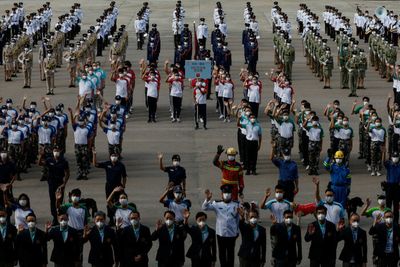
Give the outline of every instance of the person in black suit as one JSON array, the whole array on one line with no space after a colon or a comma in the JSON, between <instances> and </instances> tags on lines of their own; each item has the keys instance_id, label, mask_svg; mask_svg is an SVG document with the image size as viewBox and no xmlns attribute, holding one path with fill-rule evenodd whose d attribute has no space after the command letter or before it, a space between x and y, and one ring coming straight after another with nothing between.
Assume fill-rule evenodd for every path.
<instances>
[{"instance_id":1,"label":"person in black suit","mask_svg":"<svg viewBox=\"0 0 400 267\"><path fill-rule=\"evenodd\" d=\"M151 235L153 241L158 240L159 242L159 247L157 251L156 259L158 263L158 267L180 267L184 265L185 259L185 251L184 244L187 234L183 227L175 223L175 213L172 211L165 211L164 215L164 219L165 223L160 220L157 222L156 229Z\"/></svg>"},{"instance_id":2,"label":"person in black suit","mask_svg":"<svg viewBox=\"0 0 400 267\"><path fill-rule=\"evenodd\" d=\"M375 220L373 225L369 231L369 235L375 235L377 238L376 243L374 247L373 255L378 258L378 267L393 267L397 266L399 259L399 251L398 247L400 238L399 227L398 225L393 223L393 215L392 211L386 211L384 214L384 223L379 223L380 219L379 215Z\"/></svg>"},{"instance_id":3,"label":"person in black suit","mask_svg":"<svg viewBox=\"0 0 400 267\"><path fill-rule=\"evenodd\" d=\"M118 230L118 237L120 249L120 267L147 267L149 259L148 258L148 253L152 247L152 243L150 229L146 226L140 223L140 213L134 210L129 216L130 221L131 225L124 228Z\"/></svg>"},{"instance_id":4,"label":"person in black suit","mask_svg":"<svg viewBox=\"0 0 400 267\"><path fill-rule=\"evenodd\" d=\"M209 227L206 222L207 218L207 214L203 212L198 212L195 217L197 225L189 226L188 222L190 215L190 211L185 211L183 215L184 215L184 226L187 233L191 236L192 242L190 247L186 254L186 257L190 258L192 263L191 267L210 267L215 266L216 258L216 235L215 230Z\"/></svg>"},{"instance_id":5,"label":"person in black suit","mask_svg":"<svg viewBox=\"0 0 400 267\"><path fill-rule=\"evenodd\" d=\"M17 259L16 255L15 246L15 242L17 231L15 227L7 222L7 211L0 207L0 266L5 267L13 267L15 264Z\"/></svg>"},{"instance_id":6,"label":"person in black suit","mask_svg":"<svg viewBox=\"0 0 400 267\"><path fill-rule=\"evenodd\" d=\"M94 267L112 267L115 261L117 266L119 262L116 234L114 230L107 225L105 225L106 214L101 211L97 211L94 218L95 225L91 228L86 224L85 229L83 235L83 241L85 242L89 241L91 246L89 254L88 262Z\"/></svg>"},{"instance_id":7,"label":"person in black suit","mask_svg":"<svg viewBox=\"0 0 400 267\"><path fill-rule=\"evenodd\" d=\"M366 231L359 227L360 216L354 212L350 217L349 224L351 224L347 227L344 227L344 223L339 223L338 241L344 240L344 245L339 257L340 260L343 261L343 267L362 267L366 266L367 260L367 242Z\"/></svg>"},{"instance_id":8,"label":"person in black suit","mask_svg":"<svg viewBox=\"0 0 400 267\"><path fill-rule=\"evenodd\" d=\"M45 232L41 230L36 227L36 217L33 213L26 215L26 221L29 229L24 229L22 225L18 230L18 233L16 239L16 247L17 255L20 267L41 267L46 266L48 262L47 257L47 240Z\"/></svg>"},{"instance_id":9,"label":"person in black suit","mask_svg":"<svg viewBox=\"0 0 400 267\"><path fill-rule=\"evenodd\" d=\"M300 264L302 260L302 249L301 230L299 226L293 223L293 212L290 210L285 210L283 216L284 214L284 222L280 223L276 223L272 225L270 231L272 251L272 259L276 267L293 267Z\"/></svg>"},{"instance_id":10,"label":"person in black suit","mask_svg":"<svg viewBox=\"0 0 400 267\"><path fill-rule=\"evenodd\" d=\"M305 235L305 242L311 242L310 250L309 251L310 267L334 267L336 259L337 237L336 225L326 220L326 216L327 210L325 206L319 205L316 209L317 220L309 225L307 231Z\"/></svg>"},{"instance_id":11,"label":"person in black suit","mask_svg":"<svg viewBox=\"0 0 400 267\"><path fill-rule=\"evenodd\" d=\"M79 246L81 242L79 239L78 231L73 228L68 226L68 214L60 214L58 217L59 226L52 227L52 222L47 222L46 227L47 241L53 240L53 248L51 256L50 261L54 262L54 267L74 267L80 265L80 253Z\"/></svg>"},{"instance_id":12,"label":"person in black suit","mask_svg":"<svg viewBox=\"0 0 400 267\"><path fill-rule=\"evenodd\" d=\"M245 222L245 214L244 209L240 207L238 210L239 216L240 214L239 229L241 234L242 242L239 249L238 255L239 257L240 267L257 267L264 266L266 261L266 229L260 225L258 223L259 214L257 210L250 210L249 215L248 213L249 222Z\"/></svg>"}]
</instances>

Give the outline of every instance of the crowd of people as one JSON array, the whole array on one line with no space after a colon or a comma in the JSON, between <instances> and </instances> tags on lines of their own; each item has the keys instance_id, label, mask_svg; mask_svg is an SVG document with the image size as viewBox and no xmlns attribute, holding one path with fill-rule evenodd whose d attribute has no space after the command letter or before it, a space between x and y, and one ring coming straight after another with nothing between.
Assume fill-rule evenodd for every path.
<instances>
[{"instance_id":1,"label":"crowd of people","mask_svg":"<svg viewBox=\"0 0 400 267\"><path fill-rule=\"evenodd\" d=\"M160 170L168 174L168 184L158 200L166 209L153 231L141 222L141 210L125 192L129 172L122 161L124 134L133 111L133 97L136 77L131 61L125 56L128 45L128 31L124 25L117 28L118 8L113 0L103 13L75 45L70 42L80 33L83 13L78 3L74 4L69 14L61 16L52 33L50 23L52 13L49 2L45 4L38 15L33 13L24 19L23 2L16 5L10 18L2 19L3 33L10 42L15 34L26 49L10 62L7 46L3 52L7 81L21 68L26 72L24 88L29 88L32 65L32 47L40 42L39 63L41 79L47 79L47 95L54 95L54 71L65 59L70 77L69 86L79 88L76 106L66 108L63 103L56 104L48 97L43 97L40 103L23 98L21 105L16 105L13 99L5 97L0 114L0 266L14 266L15 262L27 267L42 267L48 265L47 242L53 241L53 248L50 259L57 266L83 266L83 244L90 242L88 262L93 266L149 266L149 254L154 242L158 242L156 257L159 266L171 267L184 266L186 256L193 266L215 266L218 259L221 266L234 266L237 237L242 236L238 254L240 266L244 267L269 265L286 267L300 265L303 260L302 242L310 242L308 254L311 266L335 266L337 258L346 266L366 266L370 258L375 266L398 266L400 180L399 143L400 127L400 67L393 58L398 36L392 29L399 26L393 12L388 12L388 22L375 16L375 23L361 24L362 12L358 9L354 21L359 39L366 38L370 49L370 60L388 80L393 79L393 94L388 95L387 110L390 120L387 128L383 127L382 120L368 97L364 96L361 103L354 101L351 114L345 114L338 99L328 103L322 115L318 115L310 102L304 99L296 106L292 66L295 59L295 50L291 43L293 35L289 18L275 1L271 11L275 69L265 74L272 84L270 98L263 113L259 113L263 85L257 67L260 32L251 3L247 2L244 9L242 40L246 68L242 68L239 76L244 93L239 104L234 106L235 88L231 74L232 54L228 47L228 28L222 4L218 1L212 15L215 28L208 39L208 27L204 19L191 31L185 21L186 12L181 1L177 1L173 14L174 63L165 62L164 69L168 86L171 123L180 123L185 79L185 60L192 59L211 61L212 68L209 79L195 78L189 81L194 109L194 129L207 128L207 103L214 88L217 117L227 123L236 121L237 148L218 145L212 164L221 170L220 194L213 195L210 189L205 190L204 203L194 217L194 224L190 224L192 204L187 193L186 172L179 155L172 155L172 165L165 167L162 152L158 156ZM328 43L328 37L336 42L342 89L350 87L352 97L364 86L367 58L353 36L350 21L335 8L328 5L323 15L327 39L323 38L317 16L305 4L301 4L296 16L307 62L315 75L329 88L334 62ZM134 24L138 50L142 50L147 38L147 59L139 62L139 74L144 83L148 123L156 123L161 77L158 67L161 39L156 24L150 24L151 9L145 1L136 16ZM374 176L381 176L386 168L386 179L382 184L383 193L377 197L378 206L371 207L371 200L351 195L351 160L354 132L350 124L351 117L359 116L359 159L365 159L366 169ZM270 122L271 148L269 160L280 170L274 189L267 188L259 201L245 200L245 177L257 174L258 153L264 140L262 121L266 118ZM27 194L13 195L13 186L36 165L42 168L41 182L47 180L52 220L41 231L37 224L37 214ZM88 180L91 167L104 169L106 178L105 190L106 212L99 210L94 199L82 197L91 195L77 188L70 190L64 201L70 174L69 162L64 155L73 146L66 141L70 125L72 129L77 169L77 180ZM294 200L300 191L298 163L292 159L296 130L301 164L312 178L316 194L305 204ZM108 52L111 81L115 83L115 97L111 102L103 98L107 74L95 57L101 57L111 38L113 43ZM98 161L95 147L98 128L103 132L108 144L108 161ZM373 241L373 255L368 255L367 232L359 226L362 216L374 218L368 233ZM330 182L320 196L320 157L325 154L322 167L330 174ZM268 230L259 223L261 208L271 212L271 226ZM325 118L329 125L329 150L323 154L322 147L325 136L321 121ZM314 216L314 221L308 225L305 234L301 233L301 219L305 216ZM271 240L271 263L267 263L267 234ZM215 229L207 220L208 211L216 215ZM30 20L44 21L32 32ZM337 247L343 240L344 246L338 258ZM190 248L185 249L187 234L191 237ZM220 159L225 151L226 159Z\"/></svg>"}]
</instances>

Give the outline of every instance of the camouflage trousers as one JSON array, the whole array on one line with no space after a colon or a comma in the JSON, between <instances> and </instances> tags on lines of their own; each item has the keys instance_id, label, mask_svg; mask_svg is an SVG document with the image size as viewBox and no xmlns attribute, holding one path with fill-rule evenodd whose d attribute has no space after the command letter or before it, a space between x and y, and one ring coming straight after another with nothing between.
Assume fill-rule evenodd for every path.
<instances>
[{"instance_id":1,"label":"camouflage trousers","mask_svg":"<svg viewBox=\"0 0 400 267\"><path fill-rule=\"evenodd\" d=\"M0 138L0 151L6 151L7 149L7 139L5 138Z\"/></svg>"},{"instance_id":2,"label":"camouflage trousers","mask_svg":"<svg viewBox=\"0 0 400 267\"><path fill-rule=\"evenodd\" d=\"M52 156L53 148L52 144L40 144L39 146L40 154L44 153L43 154L45 159L46 159ZM42 180L48 180L49 172L48 166L47 168L45 164L42 168Z\"/></svg>"},{"instance_id":3,"label":"camouflage trousers","mask_svg":"<svg viewBox=\"0 0 400 267\"><path fill-rule=\"evenodd\" d=\"M364 143L363 147L364 155L366 160L366 164L369 165L371 165L371 139L368 133L364 131Z\"/></svg>"},{"instance_id":4,"label":"camouflage trousers","mask_svg":"<svg viewBox=\"0 0 400 267\"><path fill-rule=\"evenodd\" d=\"M279 138L279 134L278 130L275 125L272 125L270 132L271 138L271 140L274 144L275 142L274 152L273 150L274 155L278 155Z\"/></svg>"},{"instance_id":5,"label":"camouflage trousers","mask_svg":"<svg viewBox=\"0 0 400 267\"><path fill-rule=\"evenodd\" d=\"M364 148L365 144L365 132L364 125L361 121L359 124L359 154L363 159L365 156L365 152Z\"/></svg>"},{"instance_id":6,"label":"camouflage trousers","mask_svg":"<svg viewBox=\"0 0 400 267\"><path fill-rule=\"evenodd\" d=\"M344 162L348 165L349 160L350 156L351 146L351 139L346 140L342 139L339 139L339 150L343 152L344 154Z\"/></svg>"},{"instance_id":7,"label":"camouflage trousers","mask_svg":"<svg viewBox=\"0 0 400 267\"><path fill-rule=\"evenodd\" d=\"M86 177L89 172L89 168L90 164L89 162L88 145L82 144L83 145L77 144L75 144L75 152L76 160L78 168L78 175Z\"/></svg>"},{"instance_id":8,"label":"camouflage trousers","mask_svg":"<svg viewBox=\"0 0 400 267\"><path fill-rule=\"evenodd\" d=\"M17 174L21 173L22 169L22 160L23 162L22 153L22 145L20 144L8 144L8 152L9 158L13 161L16 166L16 170Z\"/></svg>"},{"instance_id":9,"label":"camouflage trousers","mask_svg":"<svg viewBox=\"0 0 400 267\"><path fill-rule=\"evenodd\" d=\"M293 137L289 138L286 138L279 136L279 154L282 154L285 149L288 149L290 152L293 147Z\"/></svg>"},{"instance_id":10,"label":"camouflage trousers","mask_svg":"<svg viewBox=\"0 0 400 267\"><path fill-rule=\"evenodd\" d=\"M382 151L381 147L383 144L382 142L376 141L372 141L371 144L371 166L373 171L380 171L382 168Z\"/></svg>"},{"instance_id":11,"label":"camouflage trousers","mask_svg":"<svg viewBox=\"0 0 400 267\"><path fill-rule=\"evenodd\" d=\"M121 155L122 149L121 150L121 145L119 144L114 145L108 144L108 150L110 157L113 154Z\"/></svg>"},{"instance_id":12,"label":"camouflage trousers","mask_svg":"<svg viewBox=\"0 0 400 267\"><path fill-rule=\"evenodd\" d=\"M319 141L309 141L308 147L309 159L309 166L310 170L314 171L318 171L319 162L320 158L321 146Z\"/></svg>"},{"instance_id":13,"label":"camouflage trousers","mask_svg":"<svg viewBox=\"0 0 400 267\"><path fill-rule=\"evenodd\" d=\"M38 148L39 150L38 141L38 137L36 133L32 133L30 137L30 144L29 148L31 148L27 151L28 157L28 163L31 164L36 163L38 155Z\"/></svg>"},{"instance_id":14,"label":"camouflage trousers","mask_svg":"<svg viewBox=\"0 0 400 267\"><path fill-rule=\"evenodd\" d=\"M66 137L64 129L59 129L56 136L56 144L62 153L65 153L66 151Z\"/></svg>"}]
</instances>

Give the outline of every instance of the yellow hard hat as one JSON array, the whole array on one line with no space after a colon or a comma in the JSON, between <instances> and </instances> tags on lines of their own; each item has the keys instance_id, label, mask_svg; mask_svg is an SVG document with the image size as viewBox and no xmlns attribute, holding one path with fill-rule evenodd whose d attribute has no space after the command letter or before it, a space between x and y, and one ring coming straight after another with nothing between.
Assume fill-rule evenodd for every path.
<instances>
[{"instance_id":1,"label":"yellow hard hat","mask_svg":"<svg viewBox=\"0 0 400 267\"><path fill-rule=\"evenodd\" d=\"M336 152L334 156L335 159L343 159L344 157L344 153L343 152L339 150L339 151Z\"/></svg>"},{"instance_id":2,"label":"yellow hard hat","mask_svg":"<svg viewBox=\"0 0 400 267\"><path fill-rule=\"evenodd\" d=\"M226 154L229 155L237 155L237 152L235 148L231 147L229 149L228 147Z\"/></svg>"}]
</instances>

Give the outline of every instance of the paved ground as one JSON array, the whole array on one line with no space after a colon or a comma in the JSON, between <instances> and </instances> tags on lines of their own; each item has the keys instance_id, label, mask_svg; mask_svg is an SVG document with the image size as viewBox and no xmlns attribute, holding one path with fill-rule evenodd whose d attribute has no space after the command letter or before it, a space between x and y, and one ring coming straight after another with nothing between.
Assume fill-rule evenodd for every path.
<instances>
[{"instance_id":1,"label":"paved ground","mask_svg":"<svg viewBox=\"0 0 400 267\"><path fill-rule=\"evenodd\" d=\"M198 211L203 200L204 189L209 188L218 196L219 172L211 163L217 145L236 146L236 128L234 123L224 124L216 118L214 101L208 102L209 131L193 130L191 95L187 89L183 103L183 123L171 125L169 121L167 87L163 83L161 91L157 124L146 124L147 113L144 107L144 93L143 82L137 80L135 94L135 110L133 119L129 119L124 142L123 154L129 177L127 187L130 200L136 203L142 213L142 222L154 229L155 221L160 218L164 210L157 201L166 183L166 176L159 171L157 163L157 152L164 152L167 163L172 154L179 153L188 174L188 196L193 202L192 215ZM339 78L338 69L334 69L333 90L322 90L322 85L310 72L302 55L302 44L298 36L293 34L293 43L296 48L296 60L293 71L296 100L308 99L321 118L324 106L335 99L340 99L343 110L349 115L353 99L347 98L349 91L339 89ZM268 159L270 148L270 141L268 129L270 125L266 118L261 118L264 129L264 138L259 157L259 175L245 178L246 187L244 192L246 200L261 200L265 188L274 186L277 179L277 170ZM245 1L224 1L223 5L229 30L228 42L233 54L233 65L231 73L237 85L237 100L240 100L241 90L238 75L244 61L241 45L242 17ZM45 183L40 182L40 169L36 167L22 177L24 181L15 183L15 195L26 191L31 197L31 203L42 224L50 218L47 188ZM271 25L269 15L273 1L265 1L257 0L252 2L261 30L259 72L264 73L273 67ZM157 1L149 1L152 12L150 22L157 23L161 34L162 50L159 60L173 59L173 41L171 27L171 19L175 1ZM88 181L75 181L76 165L74 161L72 134L68 138L68 157L72 168L71 179L66 190L78 187L82 190L84 197L92 197L96 200L100 209L105 210L104 173L93 169ZM353 153L351 168L353 175L353 180L351 196L369 197L373 199L380 190L379 183L384 178L370 177L362 161L356 159L356 153ZM7 83L1 82L0 94L3 98L10 97L19 102L25 94L29 99L38 101L45 92L45 83L38 80L38 66L34 65L32 89L22 89L23 83L22 74L12 82ZM126 24L130 32L130 44L127 55L137 70L137 62L145 56L145 51L136 51L133 27L133 20L137 11L141 6L141 1L126 1L116 1L120 8L119 24ZM391 90L391 84L380 79L375 71L367 70L366 90L358 92L359 96L367 95L371 97L371 101L385 119L386 96ZM200 17L205 17L211 31L214 1L197 1L189 0L183 2L187 15L186 22L190 24L194 20L198 21ZM53 103L63 102L68 106L74 105L78 89L67 88L68 82L66 73L61 69L56 75L56 95L51 98ZM357 4L373 13L377 5L384 5L389 8L396 8L395 1L335 1L335 5L347 16L351 18ZM110 1L81 1L84 14L83 29L87 30ZM306 173L304 169L300 167L300 191L296 200L302 203L313 201L313 189L311 179ZM299 1L280 1L282 9L289 15L295 33L295 16ZM99 132L96 145L99 160L106 159L106 137ZM52 1L54 14L53 25L58 15L68 11L70 4L64 1ZM306 2L314 12L321 15L326 3L314 0ZM264 86L263 99L269 99L272 95L272 84L263 77ZM27 11L35 10L41 5L42 1L31 0L24 3ZM111 101L114 94L114 86L108 81L105 96ZM301 266L307 266L308 262L307 258L308 244L303 243L304 260ZM150 254L151 266L155 266L155 255L157 244L155 244ZM268 212L262 212L263 225L270 226ZM323 188L330 178L323 171L320 177ZM358 118L352 115L351 124L356 132L358 128ZM11 7L11 3L3 1L0 5L0 11ZM364 219L361 224L365 229L369 228L371 221ZM305 227L313 218L308 217L303 220L303 232ZM109 69L106 56L98 59ZM358 135L356 134L354 146L358 152ZM327 150L328 138L325 138L323 151ZM271 250L268 243L267 257L269 262ZM214 217L210 216L210 224L214 225ZM268 101L264 100L261 106L262 110ZM325 130L328 123L323 118ZM85 259L89 246L85 247Z\"/></svg>"}]
</instances>

